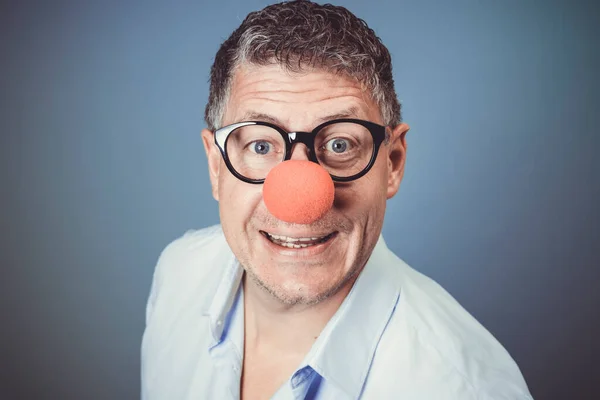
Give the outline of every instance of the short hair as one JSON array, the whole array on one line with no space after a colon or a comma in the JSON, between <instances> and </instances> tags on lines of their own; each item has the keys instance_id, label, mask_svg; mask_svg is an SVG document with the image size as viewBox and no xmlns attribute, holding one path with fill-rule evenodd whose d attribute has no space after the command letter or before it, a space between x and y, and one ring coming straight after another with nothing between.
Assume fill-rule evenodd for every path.
<instances>
[{"instance_id":1,"label":"short hair","mask_svg":"<svg viewBox=\"0 0 600 400\"><path fill-rule=\"evenodd\" d=\"M279 64L291 72L301 72L306 69L317 68L356 79L369 94L378 107L385 124L393 127L401 122L401 107L395 92L390 53L366 22L343 7L328 4L322 5L304 0L297 0L270 5L259 11L250 13L228 39L223 42L216 55L210 74L210 91L205 113L205 119L209 129L213 131L220 127L230 93L234 72L242 64L260 65Z\"/></svg>"}]
</instances>

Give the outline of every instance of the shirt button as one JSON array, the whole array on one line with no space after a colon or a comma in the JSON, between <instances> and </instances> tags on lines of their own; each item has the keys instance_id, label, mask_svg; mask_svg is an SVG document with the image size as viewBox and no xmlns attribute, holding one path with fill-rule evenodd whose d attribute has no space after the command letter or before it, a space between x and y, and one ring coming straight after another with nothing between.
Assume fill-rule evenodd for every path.
<instances>
[{"instance_id":1,"label":"shirt button","mask_svg":"<svg viewBox=\"0 0 600 400\"><path fill-rule=\"evenodd\" d=\"M221 326L222 325L222 321L220 320L219 320L216 322L217 326Z\"/></svg>"},{"instance_id":2,"label":"shirt button","mask_svg":"<svg viewBox=\"0 0 600 400\"><path fill-rule=\"evenodd\" d=\"M234 372L237 372L235 373L239 372L239 368L237 366L233 366L232 368Z\"/></svg>"},{"instance_id":3,"label":"shirt button","mask_svg":"<svg viewBox=\"0 0 600 400\"><path fill-rule=\"evenodd\" d=\"M298 386L301 382L304 375L302 372L297 372L292 378L292 385L294 388Z\"/></svg>"}]
</instances>

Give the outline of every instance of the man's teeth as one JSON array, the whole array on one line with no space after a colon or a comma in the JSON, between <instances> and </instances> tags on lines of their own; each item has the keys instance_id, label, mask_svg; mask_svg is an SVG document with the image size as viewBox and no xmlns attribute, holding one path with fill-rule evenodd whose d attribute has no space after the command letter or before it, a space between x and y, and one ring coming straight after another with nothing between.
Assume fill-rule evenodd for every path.
<instances>
[{"instance_id":1,"label":"man's teeth","mask_svg":"<svg viewBox=\"0 0 600 400\"><path fill-rule=\"evenodd\" d=\"M331 235L327 235L322 237L310 237L296 238L279 235L267 234L267 237L274 243L281 246L291 248L304 248L318 244L322 243L328 240Z\"/></svg>"},{"instance_id":2,"label":"man's teeth","mask_svg":"<svg viewBox=\"0 0 600 400\"><path fill-rule=\"evenodd\" d=\"M284 236L268 234L271 238L288 242L305 241L307 241L323 239L325 237L315 237L299 238L295 238Z\"/></svg>"}]
</instances>

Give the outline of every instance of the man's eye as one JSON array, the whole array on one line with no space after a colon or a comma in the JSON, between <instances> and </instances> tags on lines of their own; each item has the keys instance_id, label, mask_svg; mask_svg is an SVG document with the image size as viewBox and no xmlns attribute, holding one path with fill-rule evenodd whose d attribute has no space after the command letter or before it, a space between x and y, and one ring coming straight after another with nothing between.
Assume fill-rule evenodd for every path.
<instances>
[{"instance_id":1,"label":"man's eye","mask_svg":"<svg viewBox=\"0 0 600 400\"><path fill-rule=\"evenodd\" d=\"M269 142L263 141L257 141L250 143L249 147L252 152L260 155L264 155L268 154L271 149L271 145Z\"/></svg>"},{"instance_id":2,"label":"man's eye","mask_svg":"<svg viewBox=\"0 0 600 400\"><path fill-rule=\"evenodd\" d=\"M340 154L341 153L343 153L350 148L350 144L348 140L340 138L334 138L336 139L329 140L325 145L325 149L328 151Z\"/></svg>"}]
</instances>

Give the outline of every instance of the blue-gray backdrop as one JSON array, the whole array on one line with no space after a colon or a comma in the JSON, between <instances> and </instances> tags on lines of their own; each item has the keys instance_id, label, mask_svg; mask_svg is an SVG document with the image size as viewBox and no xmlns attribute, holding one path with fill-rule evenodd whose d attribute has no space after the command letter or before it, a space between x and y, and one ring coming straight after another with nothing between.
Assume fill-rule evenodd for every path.
<instances>
[{"instance_id":1,"label":"blue-gray backdrop","mask_svg":"<svg viewBox=\"0 0 600 400\"><path fill-rule=\"evenodd\" d=\"M144 309L155 261L164 246L187 229L218 223L217 203L212 199L200 136L208 87L208 72L217 48L249 11L264 7L266 0L224 0L208 2L2 2L0 8L0 202L0 399L133 399L139 397L139 345L144 326ZM599 7L592 2L544 1L340 1L375 28L394 56L396 84L410 129L406 175L398 196L390 201L384 233L391 248L414 267L439 281L504 344L519 364L536 399L583 399L592 397L592 372L598 361L592 355L592 320L597 320L592 292L597 226L594 199L597 195L598 168L592 165L595 125L599 110Z\"/></svg>"}]
</instances>

